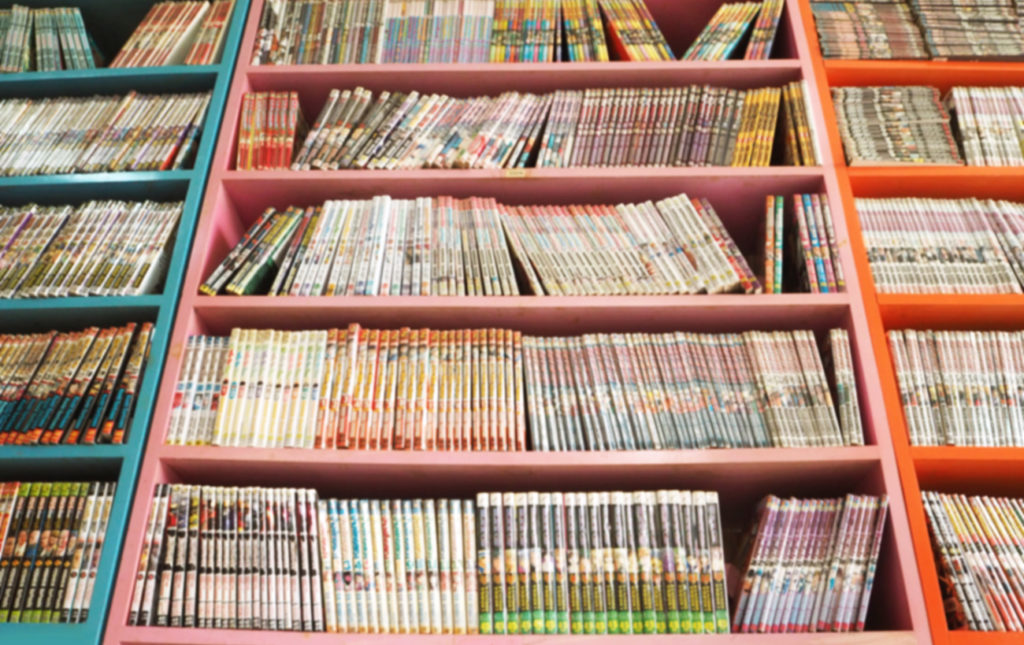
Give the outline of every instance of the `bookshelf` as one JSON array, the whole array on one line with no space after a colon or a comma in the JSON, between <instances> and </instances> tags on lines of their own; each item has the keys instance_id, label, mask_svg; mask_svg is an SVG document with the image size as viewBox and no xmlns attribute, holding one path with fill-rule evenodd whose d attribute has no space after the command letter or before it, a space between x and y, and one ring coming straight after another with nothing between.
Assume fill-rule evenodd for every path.
<instances>
[{"instance_id":1,"label":"bookshelf","mask_svg":"<svg viewBox=\"0 0 1024 645\"><path fill-rule=\"evenodd\" d=\"M911 446L894 369L885 334L890 329L1021 329L1024 325L1024 295L958 295L880 294L875 291L854 205L854 197L927 196L941 198L976 197L1024 200L1024 174L1019 167L968 167L915 168L901 167L846 167L829 91L831 86L852 85L918 84L937 86L944 92L954 85L1019 85L1024 73L1024 64L1015 62L925 61L850 61L822 60L808 2L801 5L827 125L828 146L833 152L856 269L859 276L886 410L907 511L929 630L936 645L992 645L1019 642L1019 634L952 630L947 626L937 571L922 500L921 490L975 494L1001 494L1019 496L1024 485L1024 448L1000 448Z\"/></svg>"},{"instance_id":2,"label":"bookshelf","mask_svg":"<svg viewBox=\"0 0 1024 645\"><path fill-rule=\"evenodd\" d=\"M0 199L5 204L78 204L92 199L181 200L185 203L162 288L155 294L132 297L90 297L0 301L0 332L80 329L90 325L114 325L136 320L156 323L149 358L140 386L135 414L125 444L88 446L0 446L0 471L4 480L33 480L100 479L118 482L96 579L88 621L77 624L0 624L0 641L12 644L100 643L106 622L126 525L148 431L151 410L156 397L193 232L234 63L233 55L225 55L220 63L205 66L32 72L0 75L0 96L33 97L123 93L130 90L161 92L212 90L212 98L193 169L162 172L131 172L18 177L0 177ZM21 0L17 3L31 7L78 6L104 55L111 59L154 2L131 0L64 0L60 2ZM225 51L236 52L249 0L236 0L236 10L226 36ZM5 0L0 6L8 8L14 3Z\"/></svg>"},{"instance_id":3,"label":"bookshelf","mask_svg":"<svg viewBox=\"0 0 1024 645\"><path fill-rule=\"evenodd\" d=\"M839 213L840 191L832 154L824 148L822 167L714 168L599 168L500 170L320 171L234 171L236 133L242 96L247 91L296 90L307 122L314 119L330 89L361 85L370 89L444 91L460 97L503 90L544 91L562 88L715 84L741 88L783 83L805 78L813 89L816 77L798 0L788 0L772 61L626 63L406 64L259 67L248 65L264 2L254 0L248 17L188 265L129 524L105 640L107 644L295 643L483 643L497 640L486 636L344 635L127 626L128 610L154 487L158 483L312 486L323 495L468 496L480 490L581 490L679 486L719 490L723 500L723 523L729 532L744 530L758 500L766 494L823 495L857 492L889 495L891 507L866 632L853 634L693 635L686 642L911 644L929 642L911 536L906 519L881 387L876 382L869 324L844 220L838 216L835 226L847 279L846 293L821 294L582 297L335 297L314 298L199 296L198 286L266 206L315 205L329 198L366 198L385 193L395 196L483 195L514 204L618 202L661 198L680 192L710 199L742 251L751 256L759 246L764 195L825 191ZM867 444L854 448L588 453L372 452L165 446L164 440L186 337L198 333L226 334L235 326L317 329L351 322L374 326L506 326L532 333L580 333L594 331L738 331L750 329L815 329L820 342L830 327L850 330ZM672 49L682 52L722 1L647 0ZM599 636L504 636L501 642L541 644L594 642ZM615 636L615 642L663 641L671 636ZM823 133L825 121L819 101L812 101L812 118Z\"/></svg>"}]
</instances>

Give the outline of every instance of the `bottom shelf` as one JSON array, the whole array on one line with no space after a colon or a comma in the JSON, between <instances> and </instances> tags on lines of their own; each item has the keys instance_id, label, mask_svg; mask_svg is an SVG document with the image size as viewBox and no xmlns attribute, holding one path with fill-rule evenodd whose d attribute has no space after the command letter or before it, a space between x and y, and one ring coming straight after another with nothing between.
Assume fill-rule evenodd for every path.
<instances>
[{"instance_id":1,"label":"bottom shelf","mask_svg":"<svg viewBox=\"0 0 1024 645\"><path fill-rule=\"evenodd\" d=\"M244 645L272 642L276 645L298 644L317 645L383 645L482 645L486 643L505 645L577 645L614 642L629 645L678 642L683 637L687 643L749 645L910 645L916 642L912 631L885 631L850 633L760 634L740 634L674 635L617 635L611 636L589 635L524 635L518 636L343 634L138 627L124 627L108 630L107 643L116 642L125 645Z\"/></svg>"}]
</instances>

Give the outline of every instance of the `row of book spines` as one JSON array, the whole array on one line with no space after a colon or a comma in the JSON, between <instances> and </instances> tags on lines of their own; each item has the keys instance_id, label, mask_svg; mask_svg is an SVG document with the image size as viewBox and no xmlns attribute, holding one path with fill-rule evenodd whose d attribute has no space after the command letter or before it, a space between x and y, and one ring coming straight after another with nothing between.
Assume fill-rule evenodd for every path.
<instances>
[{"instance_id":1,"label":"row of book spines","mask_svg":"<svg viewBox=\"0 0 1024 645\"><path fill-rule=\"evenodd\" d=\"M204 21L196 38L184 60L184 65L205 65L214 63L221 55L232 14L234 8L235 0L213 0L212 6Z\"/></svg>"},{"instance_id":2,"label":"row of book spines","mask_svg":"<svg viewBox=\"0 0 1024 645\"><path fill-rule=\"evenodd\" d=\"M825 293L845 291L845 277L827 197L825 194L802 194L793 196L793 208L796 232L804 262L800 263L802 278L812 293Z\"/></svg>"},{"instance_id":3,"label":"row of book spines","mask_svg":"<svg viewBox=\"0 0 1024 645\"><path fill-rule=\"evenodd\" d=\"M559 2L487 2L452 13L448 4L429 2L404 14L394 6L371 8L367 3L298 4L275 19L275 8L266 7L253 62L293 62L544 62L566 60L609 60L608 45L620 60L674 60L671 50L643 0L563 0ZM280 23L290 21L299 24L295 34L305 34L299 39L287 36ZM605 39L603 24L608 29L609 39ZM326 47L318 39L333 43Z\"/></svg>"},{"instance_id":4,"label":"row of book spines","mask_svg":"<svg viewBox=\"0 0 1024 645\"><path fill-rule=\"evenodd\" d=\"M183 207L182 203L158 203L88 202L74 211L71 206L47 207L32 205L16 209L0 209L0 247L6 250L0 254L0 298L68 295L118 295L150 292L166 260L168 249ZM100 247L106 247L106 257L100 255Z\"/></svg>"},{"instance_id":5,"label":"row of book spines","mask_svg":"<svg viewBox=\"0 0 1024 645\"><path fill-rule=\"evenodd\" d=\"M11 73L29 71L54 71L64 69L93 69L100 55L85 27L78 7L47 8L33 9L17 5L10 9L0 11L0 72Z\"/></svg>"},{"instance_id":6,"label":"row of book spines","mask_svg":"<svg viewBox=\"0 0 1024 645\"><path fill-rule=\"evenodd\" d=\"M747 2L722 4L682 57L683 60L729 60L749 32L749 39L744 56L744 60L763 60L769 58L784 6L784 0L764 0L760 2Z\"/></svg>"},{"instance_id":7,"label":"row of book spines","mask_svg":"<svg viewBox=\"0 0 1024 645\"><path fill-rule=\"evenodd\" d=\"M85 172L161 170L179 169L188 163L198 141L202 124L211 96L210 92L189 94L147 95L133 91L124 96L56 97L39 100L20 98L0 100L0 108L14 108L16 132L0 144L0 174L15 176ZM39 142L30 125L48 117L45 141Z\"/></svg>"},{"instance_id":8,"label":"row of book spines","mask_svg":"<svg viewBox=\"0 0 1024 645\"><path fill-rule=\"evenodd\" d=\"M185 0L176 2L170 1L158 2L152 5L140 24L136 28L120 51L111 62L110 67L137 67L162 64L170 58L175 51L181 47L182 41L189 34L193 35L198 23L209 8L209 3L202 0Z\"/></svg>"},{"instance_id":9,"label":"row of book spines","mask_svg":"<svg viewBox=\"0 0 1024 645\"><path fill-rule=\"evenodd\" d=\"M540 96L501 96L493 106L488 98L460 99L445 96L382 92L374 102L371 93L361 88L338 95L335 89L295 156L295 135L304 130L295 93L281 99L296 107L263 115L259 99L252 110L245 98L238 128L237 169L287 168L307 170L315 168L482 167L570 166L647 165L707 165L766 166L771 164L781 104L784 124L783 161L793 165L817 165L821 161L815 145L805 85L800 80L782 87L746 90L706 87L569 91ZM664 126L657 130L642 120L632 125L625 119L656 112ZM481 114L509 122L511 129L494 131L494 122L480 122ZM473 119L460 124L446 122L460 110ZM253 159L255 145L264 152Z\"/></svg>"},{"instance_id":10,"label":"row of book spines","mask_svg":"<svg viewBox=\"0 0 1024 645\"><path fill-rule=\"evenodd\" d=\"M799 445L863 445L863 438L848 336L836 329L829 336L837 399L831 397L823 363L810 332L753 333L721 339L691 334L595 336L557 339L525 338L510 330L362 330L355 324L348 329L319 332L232 331L232 338L193 337L187 345L183 372L176 388L167 442L171 444L386 449L525 450L527 420L534 449L655 449L669 447ZM700 427L714 426L713 439L689 437L696 417ZM687 391L695 382L716 383L717 396ZM775 405L782 400L806 401L806 405ZM305 376L290 380L285 369ZM713 369L702 372L702 361L709 361ZM268 425L280 417L279 432ZM651 436L633 434L646 426Z\"/></svg>"},{"instance_id":11,"label":"row of book spines","mask_svg":"<svg viewBox=\"0 0 1024 645\"><path fill-rule=\"evenodd\" d=\"M0 445L123 443L134 410L138 388L149 351L154 324L147 322L140 325L132 322L121 328L90 328L81 332L44 334L21 336L10 335L0 336L0 369L4 369L4 378L0 385Z\"/></svg>"},{"instance_id":12,"label":"row of book spines","mask_svg":"<svg viewBox=\"0 0 1024 645\"><path fill-rule=\"evenodd\" d=\"M1023 574L1019 558L1019 545L1024 534L1020 519L1024 513L1024 499L1005 497L956 494L928 491L922 491L922 499L938 571L948 629L988 632L1018 632L1024 629L1024 610L1015 591Z\"/></svg>"},{"instance_id":13,"label":"row of book spines","mask_svg":"<svg viewBox=\"0 0 1024 645\"><path fill-rule=\"evenodd\" d=\"M137 571L128 624L373 633L726 633L729 627L718 495L714 492L673 490L599 493L480 493L473 499L319 500L314 490L299 489L226 488L159 484L155 492ZM290 544L283 552L273 547Z\"/></svg>"},{"instance_id":14,"label":"row of book spines","mask_svg":"<svg viewBox=\"0 0 1024 645\"><path fill-rule=\"evenodd\" d=\"M0 623L81 623L88 619L97 568L104 541L116 485L108 482L73 483L69 482L0 483L0 542L4 549L0 557Z\"/></svg>"},{"instance_id":15,"label":"row of book spines","mask_svg":"<svg viewBox=\"0 0 1024 645\"><path fill-rule=\"evenodd\" d=\"M245 94L243 98L238 136L236 166L240 170L258 170L288 167L292 161L297 138L303 137L306 130L297 92L261 92Z\"/></svg>"},{"instance_id":16,"label":"row of book spines","mask_svg":"<svg viewBox=\"0 0 1024 645\"><path fill-rule=\"evenodd\" d=\"M759 293L762 286L707 200L690 199L684 194L652 204L627 205L508 207L487 198L433 198L423 201L381 199L332 201L322 207L267 209L199 287L199 293L245 295L263 291L271 295L520 295L514 264L524 272L531 294L582 295L593 293L715 293L740 289L747 293ZM645 242L631 242L633 235L648 239L648 225L659 231L671 225L667 243L683 249L686 256L675 256L682 266L676 267L661 253L650 254L655 267L618 266L617 252L647 257ZM600 236L605 238L589 240L586 251L570 236ZM562 249L569 269L557 266Z\"/></svg>"},{"instance_id":17,"label":"row of book spines","mask_svg":"<svg viewBox=\"0 0 1024 645\"><path fill-rule=\"evenodd\" d=\"M843 499L783 499L770 495L762 501L747 547L748 559L733 621L733 631L742 633L831 632L863 631L874 581L888 509L888 496L848 495ZM780 583L775 577L790 578Z\"/></svg>"}]
</instances>

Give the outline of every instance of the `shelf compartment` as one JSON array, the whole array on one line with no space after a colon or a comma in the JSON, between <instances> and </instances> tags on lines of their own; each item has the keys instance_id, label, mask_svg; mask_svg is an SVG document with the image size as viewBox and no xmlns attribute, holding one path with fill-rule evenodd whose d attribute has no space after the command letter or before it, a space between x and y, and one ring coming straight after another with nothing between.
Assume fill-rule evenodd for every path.
<instances>
[{"instance_id":1,"label":"shelf compartment","mask_svg":"<svg viewBox=\"0 0 1024 645\"><path fill-rule=\"evenodd\" d=\"M475 492L493 490L621 490L681 487L720 492L727 562L735 559L736 540L747 527L763 495L838 496L850 492L877 494L883 492L884 480L877 447L845 449L796 449L619 454L625 463L609 467L608 454L541 454L538 463L506 453L470 455L464 468L456 464L464 457L447 452L448 464L436 463L438 454L412 453L329 453L315 463L311 451L296 451L295 461L287 462L289 451L209 448L167 448L150 454L153 461L147 469L155 482L225 485L314 486L322 496L421 497L449 496L472 497ZM867 621L868 629L885 632L909 629L909 611L891 518L884 533L876 584ZM186 643L205 632L212 642L233 642L233 637L252 637L252 633L216 630L163 630L122 626L128 614L127 597L123 604L115 602L107 642L130 643ZM124 579L135 579L141 535L132 535L125 547ZM142 485L136 495L136 512L145 515L153 496L152 488ZM262 635L263 639L324 639L322 634ZM742 642L764 642L762 635L741 636ZM122 585L119 593L130 594L130 585ZM248 458L255 453L263 453L258 461ZM387 640L394 637L382 635L373 638ZM741 637L718 635L719 639Z\"/></svg>"}]
</instances>

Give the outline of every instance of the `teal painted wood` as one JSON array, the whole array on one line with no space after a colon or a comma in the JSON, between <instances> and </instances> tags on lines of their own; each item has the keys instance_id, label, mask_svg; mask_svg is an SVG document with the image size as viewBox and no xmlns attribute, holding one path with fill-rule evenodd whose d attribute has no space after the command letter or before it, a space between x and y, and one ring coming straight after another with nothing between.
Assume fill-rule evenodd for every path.
<instances>
[{"instance_id":1,"label":"teal painted wood","mask_svg":"<svg viewBox=\"0 0 1024 645\"><path fill-rule=\"evenodd\" d=\"M166 93L212 89L212 96L193 170L159 172L137 172L18 177L0 177L0 203L75 203L99 198L184 200L184 208L168 266L164 287L159 294L135 297L68 298L0 301L0 331L29 331L53 328L70 329L135 321L154 321L155 328L149 360L139 390L135 415L123 446L0 446L0 480L109 479L118 483L96 579L87 622L73 625L33 624L0 624L0 643L7 645L55 645L100 643L105 627L125 530L160 379L196 225L243 30L249 9L249 0L237 0L220 63L208 66L49 72L0 75L0 96L52 96L99 93L121 93L131 90ZM18 0L29 6L81 6L87 18L109 12L116 34L100 44L111 58L152 3L135 0ZM0 2L0 8L13 3Z\"/></svg>"}]
</instances>

